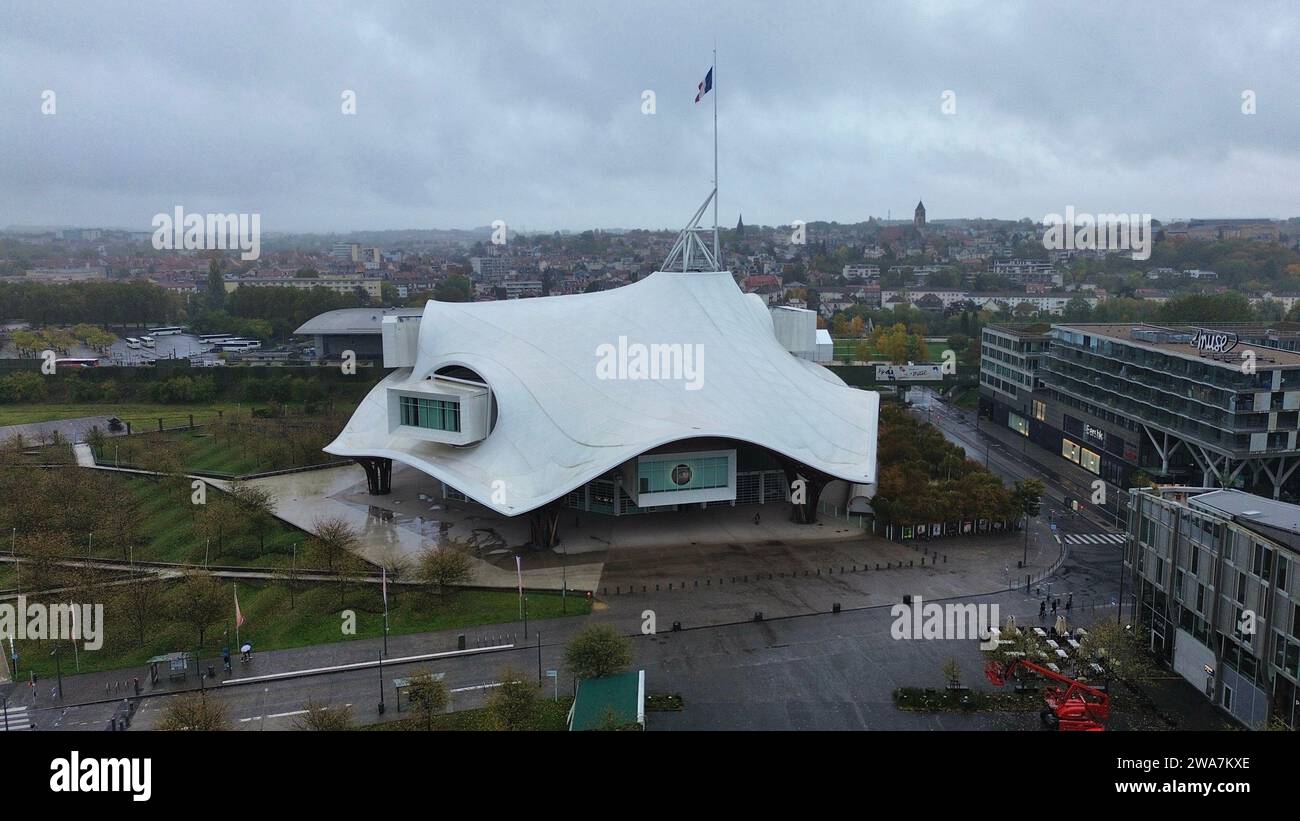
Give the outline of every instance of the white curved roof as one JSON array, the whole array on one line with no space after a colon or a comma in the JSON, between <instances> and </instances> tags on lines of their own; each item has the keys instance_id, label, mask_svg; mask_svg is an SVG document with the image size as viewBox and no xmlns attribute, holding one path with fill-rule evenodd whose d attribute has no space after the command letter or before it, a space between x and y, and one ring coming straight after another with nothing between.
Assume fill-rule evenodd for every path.
<instances>
[{"instance_id":1,"label":"white curved roof","mask_svg":"<svg viewBox=\"0 0 1300 821\"><path fill-rule=\"evenodd\" d=\"M334 455L388 457L440 479L484 505L510 516L527 512L559 497L648 450L677 440L699 437L727 437L760 445L832 476L858 484L875 484L878 394L848 387L827 369L789 354L775 339L771 317L760 298L741 293L729 272L658 272L637 283L603 292L508 301L461 303L428 301L421 322L415 367L396 370L374 388L326 451ZM494 393L499 414L493 431L479 444L459 447L389 433L386 389L416 383L446 365L463 365L480 374ZM629 343L688 343L703 349L703 367L699 390L687 390L684 380L606 379L597 374L598 347L619 344L620 335Z\"/></svg>"}]
</instances>

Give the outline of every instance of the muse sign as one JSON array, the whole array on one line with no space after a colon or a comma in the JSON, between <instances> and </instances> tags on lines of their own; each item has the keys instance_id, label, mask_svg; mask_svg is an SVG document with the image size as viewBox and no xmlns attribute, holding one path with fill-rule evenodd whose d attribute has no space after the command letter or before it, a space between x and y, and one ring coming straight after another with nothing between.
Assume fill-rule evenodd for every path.
<instances>
[{"instance_id":1,"label":"muse sign","mask_svg":"<svg viewBox=\"0 0 1300 821\"><path fill-rule=\"evenodd\" d=\"M1225 353L1235 348L1239 340L1235 333L1227 332L1211 331L1204 329L1197 329L1189 343L1202 351L1214 353Z\"/></svg>"}]
</instances>

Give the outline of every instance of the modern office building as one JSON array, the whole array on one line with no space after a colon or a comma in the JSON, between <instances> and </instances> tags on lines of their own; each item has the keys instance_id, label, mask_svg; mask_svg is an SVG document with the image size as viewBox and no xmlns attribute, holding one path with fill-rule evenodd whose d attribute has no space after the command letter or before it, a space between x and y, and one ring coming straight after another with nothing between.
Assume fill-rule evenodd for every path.
<instances>
[{"instance_id":1,"label":"modern office building","mask_svg":"<svg viewBox=\"0 0 1300 821\"><path fill-rule=\"evenodd\" d=\"M1129 536L1125 560L1129 586L1124 614L1132 614L1148 647L1217 706L1251 728L1261 728L1274 719L1293 729L1300 728L1300 536L1300 507L1239 491L1181 487L1130 490Z\"/></svg>"},{"instance_id":2,"label":"modern office building","mask_svg":"<svg viewBox=\"0 0 1300 821\"><path fill-rule=\"evenodd\" d=\"M397 369L371 391L327 452L356 459L366 470L370 493L389 492L393 460L430 476L431 491L455 499L468 499L506 516L529 514L534 544L553 545L562 506L609 515L789 501L795 521L811 523L824 490L835 504L852 504L875 495L878 394L849 387L816 361L819 345L814 311L770 310L759 296L742 293L729 272L658 272L636 283L609 291L521 300L466 303L428 302L421 317L389 315L381 319L385 366Z\"/></svg>"},{"instance_id":3,"label":"modern office building","mask_svg":"<svg viewBox=\"0 0 1300 821\"><path fill-rule=\"evenodd\" d=\"M1112 483L1125 487L1139 470L1160 483L1241 488L1275 498L1294 499L1300 453L1296 442L1300 419L1300 353L1270 346L1268 329L1240 327L1165 327L1139 323L1081 324L1060 323L1050 329L987 326L982 334L981 413Z\"/></svg>"}]
</instances>

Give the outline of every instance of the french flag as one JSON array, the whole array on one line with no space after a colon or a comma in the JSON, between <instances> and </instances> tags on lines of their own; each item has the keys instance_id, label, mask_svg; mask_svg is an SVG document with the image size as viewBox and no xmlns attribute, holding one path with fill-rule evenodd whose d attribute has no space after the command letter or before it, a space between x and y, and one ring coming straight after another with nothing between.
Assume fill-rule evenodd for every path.
<instances>
[{"instance_id":1,"label":"french flag","mask_svg":"<svg viewBox=\"0 0 1300 821\"><path fill-rule=\"evenodd\" d=\"M698 85L698 92L695 101L697 103L713 88L713 68L711 67L707 73L705 79Z\"/></svg>"}]
</instances>

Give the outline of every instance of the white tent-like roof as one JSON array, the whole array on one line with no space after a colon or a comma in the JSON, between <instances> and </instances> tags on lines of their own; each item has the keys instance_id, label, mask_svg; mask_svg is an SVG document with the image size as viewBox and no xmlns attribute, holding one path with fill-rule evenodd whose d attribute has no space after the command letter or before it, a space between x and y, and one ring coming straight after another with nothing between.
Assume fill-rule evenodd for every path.
<instances>
[{"instance_id":1,"label":"white tent-like roof","mask_svg":"<svg viewBox=\"0 0 1300 821\"><path fill-rule=\"evenodd\" d=\"M742 294L729 272L658 272L637 283L603 292L507 301L460 303L428 301L420 324L415 367L396 370L374 388L326 451L342 457L387 457L440 479L478 502L506 515L522 514L546 504L646 451L684 438L723 437L753 443L839 479L862 485L875 484L879 394L849 387L827 369L791 354L777 342L770 314L759 296ZM480 443L459 447L389 432L388 389L416 385L446 366L464 366L479 375L491 389L498 409L495 427ZM656 344L682 345L688 361L703 364L695 378L610 378L609 352Z\"/></svg>"}]
</instances>

